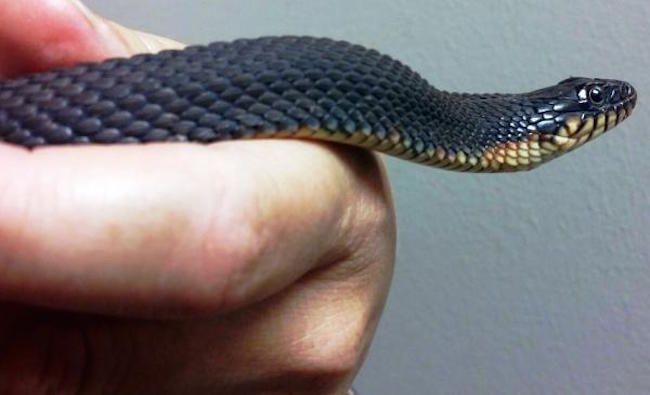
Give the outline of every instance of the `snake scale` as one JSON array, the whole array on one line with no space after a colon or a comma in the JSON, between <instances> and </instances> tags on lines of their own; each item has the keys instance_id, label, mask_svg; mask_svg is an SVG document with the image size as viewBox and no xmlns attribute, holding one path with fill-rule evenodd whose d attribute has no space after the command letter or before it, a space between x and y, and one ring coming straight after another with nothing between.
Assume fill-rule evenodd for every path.
<instances>
[{"instance_id":1,"label":"snake scale","mask_svg":"<svg viewBox=\"0 0 650 395\"><path fill-rule=\"evenodd\" d=\"M549 87L526 93L510 94L472 94L447 92L435 88L410 68L388 56L361 46L325 38L281 36L221 42L74 66L25 76L0 82L0 141L30 148L60 144L178 142L210 143L223 140L253 138L298 138L324 140L359 146L420 163L453 170L494 172L532 169L599 136L631 115L638 96L631 85L623 81L572 77Z\"/></svg>"}]
</instances>

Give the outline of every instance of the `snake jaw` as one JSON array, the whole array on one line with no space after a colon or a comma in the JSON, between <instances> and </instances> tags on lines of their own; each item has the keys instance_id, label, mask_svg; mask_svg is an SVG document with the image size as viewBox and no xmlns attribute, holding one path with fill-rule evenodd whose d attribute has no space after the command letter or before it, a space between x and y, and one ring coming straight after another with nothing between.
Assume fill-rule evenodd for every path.
<instances>
[{"instance_id":1,"label":"snake jaw","mask_svg":"<svg viewBox=\"0 0 650 395\"><path fill-rule=\"evenodd\" d=\"M552 136L545 136L545 140L557 149L553 152L558 152L562 153L571 151L599 137L619 124L629 117L634 109L636 101L636 94L633 95L621 103L607 108L603 108L601 112L593 114L586 113L581 116L576 115L567 118L563 126L561 126L556 134ZM554 157L559 155L555 154Z\"/></svg>"}]
</instances>

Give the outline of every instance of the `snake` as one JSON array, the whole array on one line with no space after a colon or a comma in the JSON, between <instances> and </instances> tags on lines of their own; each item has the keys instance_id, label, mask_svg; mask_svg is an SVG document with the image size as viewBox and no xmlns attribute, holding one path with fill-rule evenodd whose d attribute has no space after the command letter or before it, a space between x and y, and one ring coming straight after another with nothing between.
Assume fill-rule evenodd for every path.
<instances>
[{"instance_id":1,"label":"snake","mask_svg":"<svg viewBox=\"0 0 650 395\"><path fill-rule=\"evenodd\" d=\"M0 141L33 150L56 145L178 142L207 144L227 140L269 138L294 138L326 141L362 147L421 164L451 170L474 172L501 172L533 169L600 136L630 116L636 104L638 94L630 83L613 79L570 77L548 87L524 93L456 93L435 88L416 72L398 60L363 46L328 38L293 36L274 36L213 43L76 65L26 75L0 82Z\"/></svg>"}]
</instances>

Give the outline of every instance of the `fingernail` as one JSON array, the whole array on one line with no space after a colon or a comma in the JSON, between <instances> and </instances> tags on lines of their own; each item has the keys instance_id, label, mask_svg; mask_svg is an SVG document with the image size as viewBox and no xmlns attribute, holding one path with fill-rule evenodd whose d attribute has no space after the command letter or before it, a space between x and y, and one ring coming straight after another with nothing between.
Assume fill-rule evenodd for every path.
<instances>
[{"instance_id":1,"label":"fingernail","mask_svg":"<svg viewBox=\"0 0 650 395\"><path fill-rule=\"evenodd\" d=\"M96 17L92 11L84 4L79 0L69 0L77 9L83 13L85 17L89 20L90 23L94 23L91 21L96 18Z\"/></svg>"},{"instance_id":2,"label":"fingernail","mask_svg":"<svg viewBox=\"0 0 650 395\"><path fill-rule=\"evenodd\" d=\"M81 11L88 21L92 28L100 34L111 46L111 50L116 51L118 46L121 52L125 52L125 54L132 54L144 52L157 52L164 49L177 48L183 48L182 44L176 41L148 33L127 28L115 22L103 18L94 13L84 4L79 0L68 0L73 4Z\"/></svg>"},{"instance_id":3,"label":"fingernail","mask_svg":"<svg viewBox=\"0 0 650 395\"><path fill-rule=\"evenodd\" d=\"M80 0L68 0L71 4L79 10L86 20L88 24L100 37L108 52L113 56L125 56L129 54L130 50L127 44L123 39L119 31L117 31L111 26L111 22L103 18L95 13Z\"/></svg>"}]
</instances>

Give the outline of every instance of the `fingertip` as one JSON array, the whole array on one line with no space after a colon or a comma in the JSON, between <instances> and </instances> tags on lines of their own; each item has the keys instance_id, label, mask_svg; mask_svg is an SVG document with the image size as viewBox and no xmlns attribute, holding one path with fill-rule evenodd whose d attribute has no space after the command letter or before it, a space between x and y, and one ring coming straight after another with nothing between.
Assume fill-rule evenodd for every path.
<instances>
[{"instance_id":1,"label":"fingertip","mask_svg":"<svg viewBox=\"0 0 650 395\"><path fill-rule=\"evenodd\" d=\"M9 78L22 74L47 70L52 68L69 66L77 63L97 61L110 57L122 57L141 52L154 52L168 48L181 48L181 44L171 40L125 28L92 12L79 0L0 0L0 51L4 56L0 60L0 77Z\"/></svg>"},{"instance_id":2,"label":"fingertip","mask_svg":"<svg viewBox=\"0 0 650 395\"><path fill-rule=\"evenodd\" d=\"M50 68L64 66L83 61L94 61L113 55L120 55L120 48L116 45L108 45L106 40L100 40L96 29L89 23L87 18L78 7L78 3L65 0L0 0L0 53L5 54L0 62L0 75L6 78L25 73L42 71Z\"/></svg>"}]
</instances>

